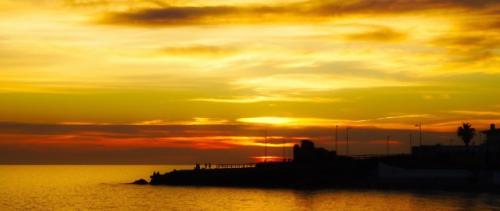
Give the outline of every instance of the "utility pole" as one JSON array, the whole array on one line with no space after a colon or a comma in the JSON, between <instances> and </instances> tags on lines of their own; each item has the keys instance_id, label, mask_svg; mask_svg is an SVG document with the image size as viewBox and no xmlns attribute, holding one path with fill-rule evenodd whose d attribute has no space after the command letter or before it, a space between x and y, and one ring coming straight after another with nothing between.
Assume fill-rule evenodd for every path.
<instances>
[{"instance_id":1,"label":"utility pole","mask_svg":"<svg viewBox=\"0 0 500 211\"><path fill-rule=\"evenodd\" d=\"M267 145L268 139L267 141L268 137L268 129L266 126L265 133L265 141L264 156L264 161L266 164L267 160Z\"/></svg>"},{"instance_id":2,"label":"utility pole","mask_svg":"<svg viewBox=\"0 0 500 211\"><path fill-rule=\"evenodd\" d=\"M387 136L386 141L386 149L387 157L390 153L390 152L389 149L390 151L389 146L390 136Z\"/></svg>"},{"instance_id":3,"label":"utility pole","mask_svg":"<svg viewBox=\"0 0 500 211\"><path fill-rule=\"evenodd\" d=\"M419 127L419 135L420 137L419 136L420 142L421 147L422 145L422 122L420 122Z\"/></svg>"},{"instance_id":4,"label":"utility pole","mask_svg":"<svg viewBox=\"0 0 500 211\"><path fill-rule=\"evenodd\" d=\"M410 147L410 149L413 145L413 138L411 132L409 135L409 141L410 145L409 143Z\"/></svg>"},{"instance_id":5,"label":"utility pole","mask_svg":"<svg viewBox=\"0 0 500 211\"><path fill-rule=\"evenodd\" d=\"M422 146L422 122L421 122L418 124L414 126L419 127L419 138L420 146Z\"/></svg>"},{"instance_id":6,"label":"utility pole","mask_svg":"<svg viewBox=\"0 0 500 211\"><path fill-rule=\"evenodd\" d=\"M338 125L336 125L335 132L335 150L337 154L338 152Z\"/></svg>"},{"instance_id":7,"label":"utility pole","mask_svg":"<svg viewBox=\"0 0 500 211\"><path fill-rule=\"evenodd\" d=\"M413 137L411 133L409 135L409 147L410 145L409 149L410 153L412 152L413 142Z\"/></svg>"},{"instance_id":8,"label":"utility pole","mask_svg":"<svg viewBox=\"0 0 500 211\"><path fill-rule=\"evenodd\" d=\"M284 163L286 161L285 152L285 141L286 140L282 139L282 158Z\"/></svg>"},{"instance_id":9,"label":"utility pole","mask_svg":"<svg viewBox=\"0 0 500 211\"><path fill-rule=\"evenodd\" d=\"M346 128L346 155L349 155L349 129L351 128L347 127Z\"/></svg>"}]
</instances>

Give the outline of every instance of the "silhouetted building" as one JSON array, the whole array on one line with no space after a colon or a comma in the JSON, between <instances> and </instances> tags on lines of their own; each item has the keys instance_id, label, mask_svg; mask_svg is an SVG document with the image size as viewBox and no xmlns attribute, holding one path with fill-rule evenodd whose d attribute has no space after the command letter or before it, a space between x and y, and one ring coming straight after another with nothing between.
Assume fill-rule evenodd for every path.
<instances>
[{"instance_id":1,"label":"silhouetted building","mask_svg":"<svg viewBox=\"0 0 500 211\"><path fill-rule=\"evenodd\" d=\"M427 157L460 156L468 156L475 155L482 156L488 154L496 154L500 152L500 129L495 128L495 124L491 124L489 129L481 132L486 135L486 140L479 145L471 145L468 147L464 145L439 145L441 144L433 145L428 145L418 146L412 147L412 155L416 156Z\"/></svg>"},{"instance_id":2,"label":"silhouetted building","mask_svg":"<svg viewBox=\"0 0 500 211\"><path fill-rule=\"evenodd\" d=\"M494 165L499 165L500 157L500 129L496 128L495 124L491 124L489 130L483 131L481 132L486 135L486 139L484 143L483 145L482 143L482 154L484 155L485 159L489 166Z\"/></svg>"},{"instance_id":3,"label":"silhouetted building","mask_svg":"<svg viewBox=\"0 0 500 211\"><path fill-rule=\"evenodd\" d=\"M336 157L336 152L334 151L329 151L323 148L316 148L313 142L309 140L302 140L300 146L296 144L293 148L293 160L294 162L303 163L312 163L325 162L330 161Z\"/></svg>"},{"instance_id":4,"label":"silhouetted building","mask_svg":"<svg viewBox=\"0 0 500 211\"><path fill-rule=\"evenodd\" d=\"M483 133L486 135L486 143L489 144L493 144L497 145L500 144L500 129L497 129L495 125L496 124L491 124L490 127L490 129L482 132Z\"/></svg>"}]
</instances>

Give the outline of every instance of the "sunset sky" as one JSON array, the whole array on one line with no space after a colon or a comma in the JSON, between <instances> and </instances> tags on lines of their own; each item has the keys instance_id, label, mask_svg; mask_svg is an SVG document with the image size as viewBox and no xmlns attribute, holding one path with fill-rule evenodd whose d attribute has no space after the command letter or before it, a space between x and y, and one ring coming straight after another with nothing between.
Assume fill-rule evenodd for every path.
<instances>
[{"instance_id":1,"label":"sunset sky","mask_svg":"<svg viewBox=\"0 0 500 211\"><path fill-rule=\"evenodd\" d=\"M309 138L332 150L335 125L339 126L339 154L345 154L345 127L351 127L351 154L385 153L385 139L390 136L393 153L408 152L411 133L414 145L418 141L417 123L423 122L424 144L462 144L454 132L461 122L469 122L480 131L486 129L490 123L500 123L500 1L491 0L275 0L1 0L0 5L0 163L182 163L205 162L252 162L263 154L264 136L268 130L270 155L282 157L282 146L289 147L301 139ZM288 149L285 156L292 156Z\"/></svg>"}]
</instances>

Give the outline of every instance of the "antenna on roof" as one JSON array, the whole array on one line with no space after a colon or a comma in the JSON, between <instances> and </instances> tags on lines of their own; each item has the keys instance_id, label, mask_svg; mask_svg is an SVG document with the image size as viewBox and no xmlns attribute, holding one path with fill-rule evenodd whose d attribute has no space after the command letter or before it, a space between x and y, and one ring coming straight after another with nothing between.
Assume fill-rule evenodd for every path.
<instances>
[{"instance_id":1,"label":"antenna on roof","mask_svg":"<svg viewBox=\"0 0 500 211\"><path fill-rule=\"evenodd\" d=\"M285 150L285 140L283 137L282 142L282 161L285 162L286 161L285 152L286 148Z\"/></svg>"},{"instance_id":2,"label":"antenna on roof","mask_svg":"<svg viewBox=\"0 0 500 211\"><path fill-rule=\"evenodd\" d=\"M264 156L264 161L266 164L267 160L267 145L268 139L267 141L268 137L268 129L266 125L265 134L265 141Z\"/></svg>"},{"instance_id":3,"label":"antenna on roof","mask_svg":"<svg viewBox=\"0 0 500 211\"><path fill-rule=\"evenodd\" d=\"M335 128L335 150L338 154L338 125L336 125Z\"/></svg>"},{"instance_id":4,"label":"antenna on roof","mask_svg":"<svg viewBox=\"0 0 500 211\"><path fill-rule=\"evenodd\" d=\"M386 141L386 149L387 157L390 153L390 150L389 152L390 149L389 150L390 145L390 136L387 136Z\"/></svg>"},{"instance_id":5,"label":"antenna on roof","mask_svg":"<svg viewBox=\"0 0 500 211\"><path fill-rule=\"evenodd\" d=\"M413 145L413 136L410 132L409 137L409 141L410 149Z\"/></svg>"},{"instance_id":6,"label":"antenna on roof","mask_svg":"<svg viewBox=\"0 0 500 211\"><path fill-rule=\"evenodd\" d=\"M346 128L346 155L349 155L349 129L351 128L347 127Z\"/></svg>"},{"instance_id":7,"label":"antenna on roof","mask_svg":"<svg viewBox=\"0 0 500 211\"><path fill-rule=\"evenodd\" d=\"M419 123L414 126L419 128L419 138L420 146L422 146L422 122Z\"/></svg>"}]
</instances>

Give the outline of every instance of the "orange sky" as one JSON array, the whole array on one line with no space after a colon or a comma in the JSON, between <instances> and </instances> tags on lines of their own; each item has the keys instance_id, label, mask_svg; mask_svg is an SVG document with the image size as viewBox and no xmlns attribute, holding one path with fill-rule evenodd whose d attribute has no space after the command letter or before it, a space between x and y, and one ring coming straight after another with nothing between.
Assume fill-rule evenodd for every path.
<instances>
[{"instance_id":1,"label":"orange sky","mask_svg":"<svg viewBox=\"0 0 500 211\"><path fill-rule=\"evenodd\" d=\"M282 144L289 146L303 138L317 139L318 144L330 148L334 125L354 127L351 151L358 154L385 153L385 146L379 146L388 134L393 138L394 152L407 152L410 133L416 138L416 123L423 122L427 143L460 143L453 132L461 122L470 122L479 130L486 129L490 123L500 123L499 47L500 41L500 3L495 0L280 0L271 2L260 0L184 0L178 1L156 0L29 0L21 1L7 0L0 2L0 144L0 163L42 162L47 163L145 163L156 162L189 163L202 160L250 161L262 154L264 130L269 128L274 156L281 156Z\"/></svg>"}]
</instances>

